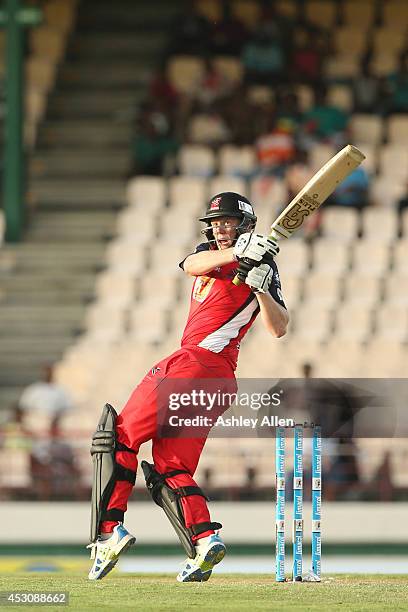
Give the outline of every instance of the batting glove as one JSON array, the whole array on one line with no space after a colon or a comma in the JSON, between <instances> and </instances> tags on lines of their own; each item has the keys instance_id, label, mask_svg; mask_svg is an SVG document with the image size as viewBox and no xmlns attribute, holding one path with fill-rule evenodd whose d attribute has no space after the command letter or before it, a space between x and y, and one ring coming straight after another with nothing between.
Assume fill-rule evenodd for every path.
<instances>
[{"instance_id":1,"label":"batting glove","mask_svg":"<svg viewBox=\"0 0 408 612\"><path fill-rule=\"evenodd\" d=\"M272 238L258 234L244 233L238 239L234 247L233 252L235 259L239 261L244 258L257 262L261 262L267 256L272 257L276 256L279 251L278 243Z\"/></svg>"},{"instance_id":2,"label":"batting glove","mask_svg":"<svg viewBox=\"0 0 408 612\"><path fill-rule=\"evenodd\" d=\"M273 270L271 266L267 264L263 263L256 267L253 267L247 274L245 279L245 283L250 286L251 290L256 293L267 293L273 277Z\"/></svg>"}]
</instances>

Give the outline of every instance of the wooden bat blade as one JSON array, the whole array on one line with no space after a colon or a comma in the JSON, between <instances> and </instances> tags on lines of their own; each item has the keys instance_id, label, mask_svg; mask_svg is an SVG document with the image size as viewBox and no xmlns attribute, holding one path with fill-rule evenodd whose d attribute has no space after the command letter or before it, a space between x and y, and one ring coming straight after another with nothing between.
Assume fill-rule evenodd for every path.
<instances>
[{"instance_id":1,"label":"wooden bat blade","mask_svg":"<svg viewBox=\"0 0 408 612\"><path fill-rule=\"evenodd\" d=\"M325 164L308 182L303 189L299 192L271 225L270 237L278 240L289 237L302 226L304 221L310 214L314 213L343 180L348 176L361 164L365 157L361 151L352 145L347 145ZM233 280L234 285L239 285L240 281L237 275Z\"/></svg>"},{"instance_id":2,"label":"wooden bat blade","mask_svg":"<svg viewBox=\"0 0 408 612\"><path fill-rule=\"evenodd\" d=\"M291 237L289 236L301 227L306 217L313 213L333 192L339 184L357 168L365 158L364 154L352 145L347 145L324 165L308 182L302 190L298 193L274 222L271 227L271 236L278 239Z\"/></svg>"}]
</instances>

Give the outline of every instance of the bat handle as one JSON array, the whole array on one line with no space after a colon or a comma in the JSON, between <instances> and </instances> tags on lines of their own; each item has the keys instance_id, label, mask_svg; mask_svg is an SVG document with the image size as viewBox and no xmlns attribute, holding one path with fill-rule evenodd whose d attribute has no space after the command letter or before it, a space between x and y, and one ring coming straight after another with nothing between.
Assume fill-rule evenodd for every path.
<instances>
[{"instance_id":1,"label":"bat handle","mask_svg":"<svg viewBox=\"0 0 408 612\"><path fill-rule=\"evenodd\" d=\"M237 274L232 281L232 284L236 286L238 286L242 284L242 282L239 277L238 274Z\"/></svg>"}]
</instances>

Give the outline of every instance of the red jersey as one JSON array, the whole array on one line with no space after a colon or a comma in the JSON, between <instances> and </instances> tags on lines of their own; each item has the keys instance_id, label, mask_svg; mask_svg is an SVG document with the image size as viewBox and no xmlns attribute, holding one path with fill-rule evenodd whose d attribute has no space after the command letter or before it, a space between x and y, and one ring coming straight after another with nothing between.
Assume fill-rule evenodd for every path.
<instances>
[{"instance_id":1,"label":"red jersey","mask_svg":"<svg viewBox=\"0 0 408 612\"><path fill-rule=\"evenodd\" d=\"M240 342L254 321L260 310L258 301L248 285L242 284L237 287L231 283L237 271L238 262L233 263L218 267L204 275L195 277L192 289L190 309L186 325L181 342L181 346L191 345L200 347L225 356L236 369ZM279 274L275 262L273 262L273 279L269 289L270 293L275 301L286 308L282 295ZM198 246L195 253L205 250L209 250L209 244L205 243ZM183 268L183 261L179 266Z\"/></svg>"}]
</instances>

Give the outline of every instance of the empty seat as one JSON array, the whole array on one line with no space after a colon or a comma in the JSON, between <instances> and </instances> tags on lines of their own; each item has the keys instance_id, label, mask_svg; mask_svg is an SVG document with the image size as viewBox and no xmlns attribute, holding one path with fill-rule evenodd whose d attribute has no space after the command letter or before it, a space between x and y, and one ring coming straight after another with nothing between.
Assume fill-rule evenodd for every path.
<instances>
[{"instance_id":1,"label":"empty seat","mask_svg":"<svg viewBox=\"0 0 408 612\"><path fill-rule=\"evenodd\" d=\"M390 142L395 144L400 143L402 147L405 147L408 137L408 117L405 115L394 115L389 117L387 125L387 132L388 138Z\"/></svg>"},{"instance_id":2,"label":"empty seat","mask_svg":"<svg viewBox=\"0 0 408 612\"><path fill-rule=\"evenodd\" d=\"M156 272L153 272L141 279L139 295L140 299L144 302L157 303L158 307L161 304L166 305L177 300L179 290L180 278L166 275L160 273L160 269Z\"/></svg>"},{"instance_id":3,"label":"empty seat","mask_svg":"<svg viewBox=\"0 0 408 612\"><path fill-rule=\"evenodd\" d=\"M356 23L350 26L338 28L334 31L334 43L337 54L342 55L348 55L348 54L360 57L364 53L366 46L366 31L363 29L358 27Z\"/></svg>"},{"instance_id":4,"label":"empty seat","mask_svg":"<svg viewBox=\"0 0 408 612\"><path fill-rule=\"evenodd\" d=\"M322 342L328 339L332 331L332 313L330 309L323 306L318 305L315 303L311 305L309 304L298 306L294 318L294 331L292 328L292 332L298 339L308 339L317 342Z\"/></svg>"},{"instance_id":5,"label":"empty seat","mask_svg":"<svg viewBox=\"0 0 408 612\"><path fill-rule=\"evenodd\" d=\"M400 275L408 276L407 256L408 250L408 241L407 237L403 238L403 239L396 241L394 245L393 256L393 272Z\"/></svg>"},{"instance_id":6,"label":"empty seat","mask_svg":"<svg viewBox=\"0 0 408 612\"><path fill-rule=\"evenodd\" d=\"M214 153L210 147L198 145L183 145L178 154L178 162L181 174L200 177L207 177L213 175L215 170L215 157Z\"/></svg>"},{"instance_id":7,"label":"empty seat","mask_svg":"<svg viewBox=\"0 0 408 612\"><path fill-rule=\"evenodd\" d=\"M354 245L353 256L353 272L362 275L376 277L378 278L384 276L389 268L390 260L390 249L388 245L380 243L378 240L360 240Z\"/></svg>"},{"instance_id":8,"label":"empty seat","mask_svg":"<svg viewBox=\"0 0 408 612\"><path fill-rule=\"evenodd\" d=\"M142 301L141 303L133 307L130 312L129 321L130 325L129 334L129 338L150 344L161 344L167 335L168 327L168 309L156 307L152 308L148 301L144 304Z\"/></svg>"},{"instance_id":9,"label":"empty seat","mask_svg":"<svg viewBox=\"0 0 408 612\"><path fill-rule=\"evenodd\" d=\"M296 0L278 0L275 2L277 10L283 15L294 18L297 14L297 4Z\"/></svg>"},{"instance_id":10,"label":"empty seat","mask_svg":"<svg viewBox=\"0 0 408 612\"><path fill-rule=\"evenodd\" d=\"M352 242L356 239L359 223L359 216L356 210L342 207L330 207L322 209L322 216L321 227L325 239L333 239L345 242Z\"/></svg>"},{"instance_id":11,"label":"empty seat","mask_svg":"<svg viewBox=\"0 0 408 612\"><path fill-rule=\"evenodd\" d=\"M281 279L282 287L282 294L285 302L288 308L295 308L298 303L300 299L301 289L302 284L300 278L297 276L291 276L287 274L284 279ZM279 268L279 260L277 260L278 266Z\"/></svg>"},{"instance_id":12,"label":"empty seat","mask_svg":"<svg viewBox=\"0 0 408 612\"><path fill-rule=\"evenodd\" d=\"M397 54L401 51L405 43L405 31L385 26L377 29L374 31L373 40L375 52L379 54L384 53L388 54L392 53Z\"/></svg>"},{"instance_id":13,"label":"empty seat","mask_svg":"<svg viewBox=\"0 0 408 612\"><path fill-rule=\"evenodd\" d=\"M282 243L280 252L277 261L282 278L282 283L284 283L286 276L302 276L309 266L309 256L307 244L303 240L294 238L290 240Z\"/></svg>"},{"instance_id":14,"label":"empty seat","mask_svg":"<svg viewBox=\"0 0 408 612\"><path fill-rule=\"evenodd\" d=\"M179 176L169 179L169 202L171 211L177 211L184 214L197 215L204 209L207 198L207 187L204 179L200 177L182 176Z\"/></svg>"},{"instance_id":15,"label":"empty seat","mask_svg":"<svg viewBox=\"0 0 408 612\"><path fill-rule=\"evenodd\" d=\"M199 114L193 115L189 121L187 126L188 140L194 144L209 145L218 145L228 141L230 137L230 132L228 127L224 120L219 116L214 116L203 113Z\"/></svg>"},{"instance_id":16,"label":"empty seat","mask_svg":"<svg viewBox=\"0 0 408 612\"><path fill-rule=\"evenodd\" d=\"M398 304L408 306L408 274L402 275L393 274L387 279L385 289L385 300L391 304Z\"/></svg>"},{"instance_id":17,"label":"empty seat","mask_svg":"<svg viewBox=\"0 0 408 612\"><path fill-rule=\"evenodd\" d=\"M406 31L406 25L408 21L408 7L406 3L399 0L389 0L382 5L384 26L393 30L393 31L401 29L402 31Z\"/></svg>"},{"instance_id":18,"label":"empty seat","mask_svg":"<svg viewBox=\"0 0 408 612\"><path fill-rule=\"evenodd\" d=\"M305 277L305 280L303 296L304 303L306 307L310 307L314 304L318 307L334 308L340 297L340 293L341 285L337 277L332 275L322 274L312 272Z\"/></svg>"},{"instance_id":19,"label":"empty seat","mask_svg":"<svg viewBox=\"0 0 408 612\"><path fill-rule=\"evenodd\" d=\"M232 191L245 196L247 195L248 190L246 181L243 179L238 177L234 177L227 175L219 175L209 180L209 188L210 200L212 196L218 193L226 191Z\"/></svg>"},{"instance_id":20,"label":"empty seat","mask_svg":"<svg viewBox=\"0 0 408 612\"><path fill-rule=\"evenodd\" d=\"M312 87L308 85L304 84L298 84L294 86L294 90L296 95L298 99L299 107L302 112L306 112L310 110L313 105L314 101L314 96Z\"/></svg>"},{"instance_id":21,"label":"empty seat","mask_svg":"<svg viewBox=\"0 0 408 612\"><path fill-rule=\"evenodd\" d=\"M336 152L336 148L332 145L323 143L318 143L312 147L309 156L309 162L311 167L315 172L321 168L325 163L331 159Z\"/></svg>"},{"instance_id":22,"label":"empty seat","mask_svg":"<svg viewBox=\"0 0 408 612\"><path fill-rule=\"evenodd\" d=\"M320 239L313 245L313 270L318 273L332 274L338 277L343 275L349 268L350 262L350 257L349 248L346 243L340 241L336 241L328 239Z\"/></svg>"},{"instance_id":23,"label":"empty seat","mask_svg":"<svg viewBox=\"0 0 408 612\"><path fill-rule=\"evenodd\" d=\"M347 112L351 111L353 107L353 95L352 91L350 87L346 85L331 85L328 90L328 103L341 109Z\"/></svg>"},{"instance_id":24,"label":"empty seat","mask_svg":"<svg viewBox=\"0 0 408 612\"><path fill-rule=\"evenodd\" d=\"M168 77L173 86L179 91L186 94L191 95L197 88L202 79L204 72L204 63L201 58L190 56L175 56L169 60L167 70Z\"/></svg>"},{"instance_id":25,"label":"empty seat","mask_svg":"<svg viewBox=\"0 0 408 612\"><path fill-rule=\"evenodd\" d=\"M370 199L372 203L378 206L395 207L397 203L406 192L406 186L404 181L382 175L372 180L370 188Z\"/></svg>"},{"instance_id":26,"label":"empty seat","mask_svg":"<svg viewBox=\"0 0 408 612\"><path fill-rule=\"evenodd\" d=\"M331 377L336 378L357 377L362 376L361 366L363 362L363 351L361 343L354 338L342 338L337 336L333 336L324 347L320 350L317 375L321 377Z\"/></svg>"},{"instance_id":27,"label":"empty seat","mask_svg":"<svg viewBox=\"0 0 408 612\"><path fill-rule=\"evenodd\" d=\"M398 181L406 181L408 178L408 152L405 145L404 146L400 140L398 144L394 143L383 146L380 151L379 158L379 167L381 175L385 176L389 179L394 179Z\"/></svg>"},{"instance_id":28,"label":"empty seat","mask_svg":"<svg viewBox=\"0 0 408 612\"><path fill-rule=\"evenodd\" d=\"M355 27L357 24L364 28L368 28L372 24L374 17L374 3L369 0L364 1L346 0L343 5L343 16L345 24Z\"/></svg>"},{"instance_id":29,"label":"empty seat","mask_svg":"<svg viewBox=\"0 0 408 612\"><path fill-rule=\"evenodd\" d=\"M128 203L132 206L136 206L142 210L151 212L152 210L156 211L164 207L166 202L166 185L164 180L160 177L143 176L139 176L132 179L128 182L126 190L126 196Z\"/></svg>"},{"instance_id":30,"label":"empty seat","mask_svg":"<svg viewBox=\"0 0 408 612\"><path fill-rule=\"evenodd\" d=\"M179 209L174 211L169 212L162 216L160 226L160 240L168 244L177 244L185 246L187 248L190 243L198 240L199 224L196 215L188 211L183 212Z\"/></svg>"},{"instance_id":31,"label":"empty seat","mask_svg":"<svg viewBox=\"0 0 408 612\"><path fill-rule=\"evenodd\" d=\"M360 72L360 61L358 57L359 56L339 54L340 55L333 56L327 59L324 68L324 76L329 79L350 79L358 76Z\"/></svg>"},{"instance_id":32,"label":"empty seat","mask_svg":"<svg viewBox=\"0 0 408 612\"><path fill-rule=\"evenodd\" d=\"M405 304L391 303L385 302L377 312L375 318L375 329L377 338L392 339L402 342L407 340L408 330L408 310Z\"/></svg>"},{"instance_id":33,"label":"empty seat","mask_svg":"<svg viewBox=\"0 0 408 612\"><path fill-rule=\"evenodd\" d=\"M376 52L373 57L370 67L373 74L378 77L387 77L391 73L395 71L397 67L397 55L393 53Z\"/></svg>"},{"instance_id":34,"label":"empty seat","mask_svg":"<svg viewBox=\"0 0 408 612\"><path fill-rule=\"evenodd\" d=\"M378 278L364 276L362 275L352 274L345 277L344 300L349 304L355 304L364 305L367 307L372 307L376 305L380 298L380 290L381 286Z\"/></svg>"},{"instance_id":35,"label":"empty seat","mask_svg":"<svg viewBox=\"0 0 408 612\"><path fill-rule=\"evenodd\" d=\"M137 240L141 240L144 244L155 237L157 233L157 224L158 226L157 216L153 207L151 210L148 205L143 212L137 208L127 207L120 212L117 217L117 229L119 236L128 241L132 239Z\"/></svg>"},{"instance_id":36,"label":"empty seat","mask_svg":"<svg viewBox=\"0 0 408 612\"><path fill-rule=\"evenodd\" d=\"M214 59L214 63L218 71L225 77L226 81L232 85L236 85L238 83L242 80L243 72L243 66L241 61L237 58L232 57L228 56L216 56Z\"/></svg>"},{"instance_id":37,"label":"empty seat","mask_svg":"<svg viewBox=\"0 0 408 612\"><path fill-rule=\"evenodd\" d=\"M129 240L117 241L112 241L107 248L106 259L111 270L115 270L119 273L126 274L130 276L136 277L142 274L146 268L147 250L147 245L139 241Z\"/></svg>"},{"instance_id":38,"label":"empty seat","mask_svg":"<svg viewBox=\"0 0 408 612\"><path fill-rule=\"evenodd\" d=\"M368 340L372 333L372 311L363 305L349 304L345 303L342 307L337 310L335 316L335 336L339 338L363 342Z\"/></svg>"},{"instance_id":39,"label":"empty seat","mask_svg":"<svg viewBox=\"0 0 408 612\"><path fill-rule=\"evenodd\" d=\"M239 147L231 145L225 145L220 148L219 155L219 165L221 174L225 175L242 176L249 176L254 172L256 165L256 158L254 148L250 146Z\"/></svg>"},{"instance_id":40,"label":"empty seat","mask_svg":"<svg viewBox=\"0 0 408 612\"><path fill-rule=\"evenodd\" d=\"M363 239L376 240L389 243L397 240L398 220L396 212L393 208L378 208L368 207L363 212Z\"/></svg>"},{"instance_id":41,"label":"empty seat","mask_svg":"<svg viewBox=\"0 0 408 612\"><path fill-rule=\"evenodd\" d=\"M402 213L401 218L402 234L404 239L408 239L408 208L405 208Z\"/></svg>"},{"instance_id":42,"label":"empty seat","mask_svg":"<svg viewBox=\"0 0 408 612\"><path fill-rule=\"evenodd\" d=\"M407 363L407 352L404 348L401 342L391 339L379 337L374 337L369 344L365 353L364 366L364 376L369 377L387 378L388 377L406 377L408 372Z\"/></svg>"},{"instance_id":43,"label":"empty seat","mask_svg":"<svg viewBox=\"0 0 408 612\"><path fill-rule=\"evenodd\" d=\"M158 243L153 246L150 258L150 269L159 271L163 274L176 275L180 275L182 272L179 267L179 263L189 254L188 250L182 245L178 243L174 244L168 244Z\"/></svg>"},{"instance_id":44,"label":"empty seat","mask_svg":"<svg viewBox=\"0 0 408 612\"><path fill-rule=\"evenodd\" d=\"M126 275L114 273L114 272L108 270L98 275L96 282L96 295L99 302L103 302L104 305L113 304L117 304L125 307L129 305L135 297L136 284L134 278Z\"/></svg>"},{"instance_id":45,"label":"empty seat","mask_svg":"<svg viewBox=\"0 0 408 612\"><path fill-rule=\"evenodd\" d=\"M287 186L283 180L276 177L260 177L252 180L250 186L250 199L254 206L257 215L260 208L267 208L276 215L287 205L288 193Z\"/></svg>"},{"instance_id":46,"label":"empty seat","mask_svg":"<svg viewBox=\"0 0 408 612\"><path fill-rule=\"evenodd\" d=\"M126 308L121 304L117 305L117 304L106 305L97 303L88 308L85 318L85 322L88 332L90 332L94 338L109 339L113 340L121 337L125 330L126 316Z\"/></svg>"},{"instance_id":47,"label":"empty seat","mask_svg":"<svg viewBox=\"0 0 408 612\"><path fill-rule=\"evenodd\" d=\"M231 4L232 14L245 24L249 29L253 29L258 23L260 16L260 7L259 3L253 0L236 0Z\"/></svg>"},{"instance_id":48,"label":"empty seat","mask_svg":"<svg viewBox=\"0 0 408 612\"><path fill-rule=\"evenodd\" d=\"M350 126L352 141L364 144L378 145L382 141L383 133L383 122L382 118L376 115L365 114L361 113L362 114L355 114L351 117L349 126Z\"/></svg>"},{"instance_id":49,"label":"empty seat","mask_svg":"<svg viewBox=\"0 0 408 612\"><path fill-rule=\"evenodd\" d=\"M196 4L197 11L202 15L212 22L218 21L222 16L221 8L221 4L216 0L198 0Z\"/></svg>"},{"instance_id":50,"label":"empty seat","mask_svg":"<svg viewBox=\"0 0 408 612\"><path fill-rule=\"evenodd\" d=\"M328 2L325 0L309 0L306 4L306 16L309 21L319 26L330 29L333 25L336 17L336 2Z\"/></svg>"}]
</instances>

